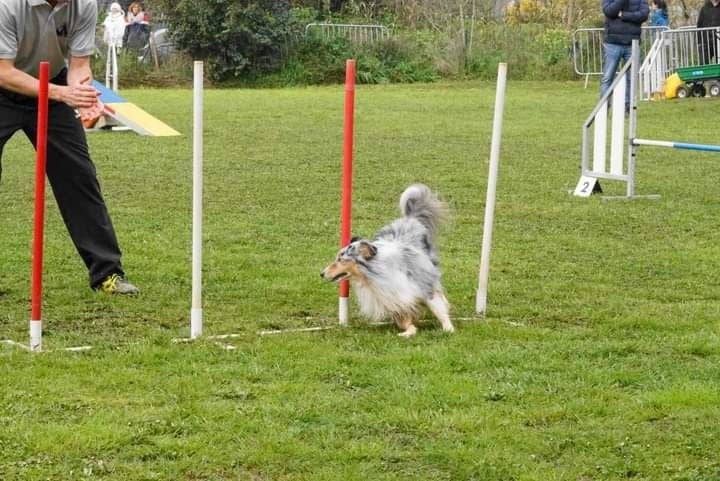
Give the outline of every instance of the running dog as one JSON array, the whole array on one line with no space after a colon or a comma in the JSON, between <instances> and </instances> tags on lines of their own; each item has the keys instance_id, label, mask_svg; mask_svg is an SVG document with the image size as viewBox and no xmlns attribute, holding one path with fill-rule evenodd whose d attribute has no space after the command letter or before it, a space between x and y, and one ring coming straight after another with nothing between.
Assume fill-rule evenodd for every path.
<instances>
[{"instance_id":1,"label":"running dog","mask_svg":"<svg viewBox=\"0 0 720 481\"><path fill-rule=\"evenodd\" d=\"M440 322L444 331L455 332L449 316L449 304L443 292L440 279L439 258L436 242L438 227L446 217L447 206L424 184L415 184L408 187L401 195L399 205L402 216L380 230L372 240L354 237L350 244L340 250L335 260L320 273L321 277L330 282L338 282L348 279L352 281L361 311L366 316L375 320L390 318L404 331L398 335L411 338L417 331L416 322L424 304Z\"/></svg>"}]
</instances>

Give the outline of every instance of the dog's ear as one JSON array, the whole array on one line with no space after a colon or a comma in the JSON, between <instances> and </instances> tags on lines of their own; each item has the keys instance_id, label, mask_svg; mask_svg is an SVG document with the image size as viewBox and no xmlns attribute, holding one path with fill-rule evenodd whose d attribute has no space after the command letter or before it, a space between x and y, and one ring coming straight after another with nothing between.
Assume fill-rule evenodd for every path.
<instances>
[{"instance_id":1,"label":"dog's ear","mask_svg":"<svg viewBox=\"0 0 720 481\"><path fill-rule=\"evenodd\" d=\"M358 246L358 252L361 257L365 260L369 260L373 258L377 253L377 248L371 243L366 241L362 241Z\"/></svg>"},{"instance_id":2,"label":"dog's ear","mask_svg":"<svg viewBox=\"0 0 720 481\"><path fill-rule=\"evenodd\" d=\"M353 236L350 241L350 243L352 243L362 239L362 237L358 236Z\"/></svg>"}]
</instances>

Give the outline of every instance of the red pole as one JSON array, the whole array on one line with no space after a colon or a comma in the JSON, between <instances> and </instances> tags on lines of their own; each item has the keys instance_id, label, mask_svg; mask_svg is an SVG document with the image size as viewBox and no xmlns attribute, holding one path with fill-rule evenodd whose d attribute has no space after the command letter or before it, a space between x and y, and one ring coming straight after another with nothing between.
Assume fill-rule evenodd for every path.
<instances>
[{"instance_id":1,"label":"red pole","mask_svg":"<svg viewBox=\"0 0 720 481\"><path fill-rule=\"evenodd\" d=\"M345 96L344 125L344 145L343 168L342 191L341 226L341 235L340 244L341 248L349 244L351 235L352 173L353 147L354 117L354 106L356 67L355 60L349 59L346 63ZM339 293L341 300L349 298L349 284L347 280L340 283ZM343 322L343 316L341 311L341 322Z\"/></svg>"},{"instance_id":2,"label":"red pole","mask_svg":"<svg viewBox=\"0 0 720 481\"><path fill-rule=\"evenodd\" d=\"M30 327L31 339L30 346L32 350L41 350L41 325L42 291L43 248L44 228L45 192L46 160L47 148L48 108L49 71L49 62L41 62L40 67L38 101L38 111L36 149L35 199L32 265L31 314Z\"/></svg>"}]
</instances>

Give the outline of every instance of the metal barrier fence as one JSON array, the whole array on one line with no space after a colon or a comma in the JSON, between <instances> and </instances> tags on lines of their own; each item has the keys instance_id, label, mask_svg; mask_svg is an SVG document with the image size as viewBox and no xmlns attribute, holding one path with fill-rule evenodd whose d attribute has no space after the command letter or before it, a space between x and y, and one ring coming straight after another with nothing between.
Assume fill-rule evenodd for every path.
<instances>
[{"instance_id":1,"label":"metal barrier fence","mask_svg":"<svg viewBox=\"0 0 720 481\"><path fill-rule=\"evenodd\" d=\"M719 63L720 43L720 28L715 27L698 29L690 27L663 31L647 54L639 71L639 78L640 98L646 100L663 95L665 79L679 68Z\"/></svg>"},{"instance_id":2,"label":"metal barrier fence","mask_svg":"<svg viewBox=\"0 0 720 481\"><path fill-rule=\"evenodd\" d=\"M585 82L585 88L587 86L590 75L602 75L603 47L604 28L587 28L574 31L572 39L573 45L573 63L575 72L586 77ZM650 49L653 43L667 27L642 27L640 43L640 48L641 56L644 57Z\"/></svg>"},{"instance_id":3,"label":"metal barrier fence","mask_svg":"<svg viewBox=\"0 0 720 481\"><path fill-rule=\"evenodd\" d=\"M389 39L392 35L387 27L379 25L341 24L319 23L311 23L306 26L305 31L306 35L317 35L323 38L345 38L351 42L356 43L371 43Z\"/></svg>"}]
</instances>

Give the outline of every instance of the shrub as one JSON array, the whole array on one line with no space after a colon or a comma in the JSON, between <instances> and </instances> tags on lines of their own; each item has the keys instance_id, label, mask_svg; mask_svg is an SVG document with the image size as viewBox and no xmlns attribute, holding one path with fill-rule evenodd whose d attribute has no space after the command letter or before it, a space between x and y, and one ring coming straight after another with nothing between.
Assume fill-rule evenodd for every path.
<instances>
[{"instance_id":1,"label":"shrub","mask_svg":"<svg viewBox=\"0 0 720 481\"><path fill-rule=\"evenodd\" d=\"M295 45L280 73L281 84L288 85L300 84L304 85L315 84L338 83L344 80L345 60L356 56L352 46L348 41L342 38L326 39L307 37L298 41Z\"/></svg>"},{"instance_id":2,"label":"shrub","mask_svg":"<svg viewBox=\"0 0 720 481\"><path fill-rule=\"evenodd\" d=\"M430 58L410 39L403 37L396 37L361 48L358 52L359 68L359 74L364 74L364 83L377 83L394 82L398 83L429 82L437 80L440 76L434 68ZM367 70L363 67L367 65Z\"/></svg>"},{"instance_id":3,"label":"shrub","mask_svg":"<svg viewBox=\"0 0 720 481\"><path fill-rule=\"evenodd\" d=\"M564 59L568 58L570 54L571 36L569 31L562 29L547 29L542 35L541 39L543 51L543 58L545 65L549 66L558 64Z\"/></svg>"},{"instance_id":4,"label":"shrub","mask_svg":"<svg viewBox=\"0 0 720 481\"><path fill-rule=\"evenodd\" d=\"M150 70L149 66L139 63L135 52L125 50L121 50L118 54L117 59L117 63L119 74L119 83L120 87L143 84L146 76ZM97 51L91 64L93 72L93 77L100 82L104 82L106 72L107 60L107 50Z\"/></svg>"},{"instance_id":5,"label":"shrub","mask_svg":"<svg viewBox=\"0 0 720 481\"><path fill-rule=\"evenodd\" d=\"M322 38L309 36L298 41L284 66L274 82L284 85L338 83L344 80L346 59L354 57L357 61L357 78L359 83L373 84L395 82L431 82L440 77L432 66L430 61L413 43L402 38L391 39L371 44L356 45L343 38Z\"/></svg>"},{"instance_id":6,"label":"shrub","mask_svg":"<svg viewBox=\"0 0 720 481\"><path fill-rule=\"evenodd\" d=\"M498 62L508 62L508 76L513 79L535 80L552 79L572 79L574 74L570 60L571 33L563 29L552 29L536 24L523 24L512 26L493 24L487 24L476 29L473 49L474 55L470 62L468 76L476 78L489 79L496 76Z\"/></svg>"},{"instance_id":7,"label":"shrub","mask_svg":"<svg viewBox=\"0 0 720 481\"><path fill-rule=\"evenodd\" d=\"M289 0L154 0L154 4L163 12L170 27L171 35L179 49L196 58L201 58L208 62L210 75L217 80L246 75L258 75L272 71L278 67L289 38L296 34L298 26L293 20Z\"/></svg>"}]
</instances>

